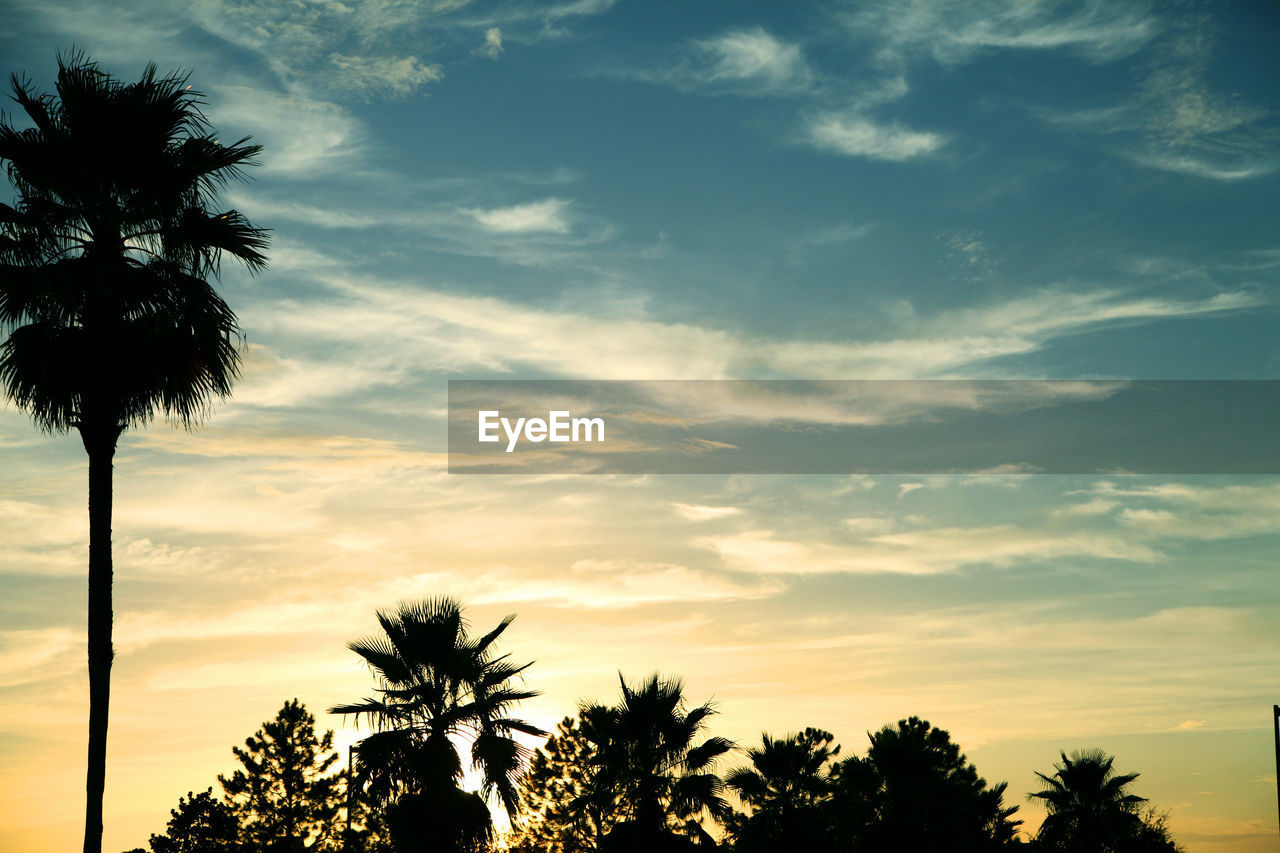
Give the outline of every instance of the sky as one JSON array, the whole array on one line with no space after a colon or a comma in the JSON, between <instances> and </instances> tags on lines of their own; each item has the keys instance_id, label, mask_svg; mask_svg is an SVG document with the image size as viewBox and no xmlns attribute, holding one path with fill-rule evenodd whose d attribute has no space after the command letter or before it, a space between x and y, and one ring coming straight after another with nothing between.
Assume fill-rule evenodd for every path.
<instances>
[{"instance_id":1,"label":"sky","mask_svg":"<svg viewBox=\"0 0 1280 853\"><path fill-rule=\"evenodd\" d=\"M375 631L374 611L405 599L452 594L481 628L517 612L504 648L529 661L527 718L549 727L585 700L613 700L619 676L681 675L691 702L716 701L715 732L741 744L814 725L834 732L848 754L865 749L866 732L914 713L950 731L987 780L1006 782L1030 830L1043 814L1024 797L1066 749L1105 748L1193 853L1274 850L1277 827L1270 705L1280 700L1280 480L1269 476L983 475L455 475L445 465L448 379L1280 379L1279 78L1280 11L1264 2L848 2L700 4L601 0L534 2L2 0L0 68L51 86L58 50L83 49L121 79L136 78L146 61L189 71L219 132L263 144L261 162L223 200L272 232L269 269L255 277L226 264L219 287L246 329L245 371L233 397L190 434L160 423L122 438L115 461L115 639L104 845L113 852L143 845L186 791L205 789L234 766L230 749L296 696L346 745L361 733L324 709L369 693L372 679L344 643ZM70 850L81 834L87 695L85 653L86 459L76 436L43 436L10 405L0 415L0 848L18 853Z\"/></svg>"}]
</instances>

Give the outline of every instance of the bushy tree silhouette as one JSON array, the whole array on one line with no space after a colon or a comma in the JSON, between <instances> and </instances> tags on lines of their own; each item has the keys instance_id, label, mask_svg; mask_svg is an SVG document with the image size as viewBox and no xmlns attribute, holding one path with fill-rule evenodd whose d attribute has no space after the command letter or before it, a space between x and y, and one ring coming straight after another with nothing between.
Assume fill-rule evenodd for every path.
<instances>
[{"instance_id":1,"label":"bushy tree silhouette","mask_svg":"<svg viewBox=\"0 0 1280 853\"><path fill-rule=\"evenodd\" d=\"M286 702L273 720L267 722L245 741L244 748L232 747L240 767L229 776L218 775L225 795L241 825L244 839L255 850L264 853L288 853L306 850L319 851L336 850L340 833L339 816L344 804L345 776L341 771L332 772L340 757L333 749L333 731L317 736L314 717L297 699Z\"/></svg>"},{"instance_id":2,"label":"bushy tree silhouette","mask_svg":"<svg viewBox=\"0 0 1280 853\"><path fill-rule=\"evenodd\" d=\"M844 759L833 771L834 794L831 804L840 849L871 853L906 850L922 853L960 853L1003 850L1014 843L1019 822L1011 819L1018 806L1007 807L1002 803L1006 782L989 788L947 733L914 716L870 734L871 743L866 756Z\"/></svg>"},{"instance_id":3,"label":"bushy tree silhouette","mask_svg":"<svg viewBox=\"0 0 1280 853\"><path fill-rule=\"evenodd\" d=\"M177 808L173 809L164 835L151 835L149 843L152 853L246 853L240 843L240 827L235 814L229 806L217 800L211 788L199 794L190 793L184 798L180 798Z\"/></svg>"},{"instance_id":4,"label":"bushy tree silhouette","mask_svg":"<svg viewBox=\"0 0 1280 853\"><path fill-rule=\"evenodd\" d=\"M224 252L256 271L265 265L266 236L236 211L218 209L216 191L260 150L245 139L224 146L200 112L201 97L180 74L160 77L151 65L134 84L117 81L82 54L59 58L54 94L40 93L29 80L13 77L13 98L27 115L29 128L0 119L0 154L16 197L15 205L0 204L0 327L10 331L0 348L0 380L5 394L49 433L79 432L89 460L88 662L90 698L84 853L100 853L112 644L112 465L118 438L124 430L148 423L158 412L186 427L200 421L213 398L228 396L236 372L238 328L233 312L211 287Z\"/></svg>"},{"instance_id":5,"label":"bushy tree silhouette","mask_svg":"<svg viewBox=\"0 0 1280 853\"><path fill-rule=\"evenodd\" d=\"M496 795L510 816L518 814L518 783L528 751L514 735L546 736L541 728L509 716L518 703L539 694L511 683L532 664L514 664L506 654L496 654L494 644L515 618L509 615L492 630L476 638L471 635L459 603L444 597L400 605L396 610L377 613L383 633L348 644L375 673L377 697L331 708L331 713L354 715L371 723L375 731L355 746L356 783L366 797L387 807L387 820L398 847L407 850L423 847L445 851L472 851L487 847L492 833L491 817L482 797L459 790L464 766L454 738L470 740L472 767L480 771L483 795Z\"/></svg>"},{"instance_id":6,"label":"bushy tree silhouette","mask_svg":"<svg viewBox=\"0 0 1280 853\"><path fill-rule=\"evenodd\" d=\"M534 754L520 786L522 824L510 840L510 849L524 853L584 853L597 850L601 842L619 819L621 805L607 788L595 784L596 746L590 733L593 725L585 710L576 717L566 717L558 724L556 732Z\"/></svg>"}]
</instances>

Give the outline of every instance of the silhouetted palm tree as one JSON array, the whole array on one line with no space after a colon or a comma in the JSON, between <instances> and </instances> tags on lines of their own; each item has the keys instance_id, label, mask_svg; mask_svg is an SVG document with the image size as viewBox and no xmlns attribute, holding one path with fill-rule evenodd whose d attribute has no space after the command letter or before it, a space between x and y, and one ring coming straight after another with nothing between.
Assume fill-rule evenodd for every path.
<instances>
[{"instance_id":1,"label":"silhouetted palm tree","mask_svg":"<svg viewBox=\"0 0 1280 853\"><path fill-rule=\"evenodd\" d=\"M580 712L594 723L588 732L597 747L592 784L622 803L631 820L616 826L609 836L615 841L605 849L636 849L659 850L673 845L671 831L676 828L703 842L711 841L697 820L706 813L720 820L729 813L721 779L711 771L717 759L736 747L729 740L712 736L694 745L714 710L709 702L686 712L682 683L677 679L662 679L657 673L633 690L620 675L622 701L616 706L586 705Z\"/></svg>"},{"instance_id":2,"label":"silhouetted palm tree","mask_svg":"<svg viewBox=\"0 0 1280 853\"><path fill-rule=\"evenodd\" d=\"M266 235L233 210L217 211L216 191L261 149L242 140L221 145L199 109L202 97L179 74L160 78L149 65L137 83L121 84L79 53L59 61L55 95L38 93L28 80L13 77L13 96L34 126L21 128L0 120L0 153L17 198L15 206L0 205L0 325L11 332L0 348L0 378L5 394L50 433L78 430L89 458L89 512L90 520L88 638L90 697L85 853L100 851L112 646L111 559L112 462L118 438L125 429L145 424L159 412L187 428L201 419L213 398L227 396L237 370L238 328L234 314L209 284L225 251L256 271L265 265Z\"/></svg>"},{"instance_id":3,"label":"silhouetted palm tree","mask_svg":"<svg viewBox=\"0 0 1280 853\"><path fill-rule=\"evenodd\" d=\"M376 802L393 803L388 819L401 844L425 834L448 849L468 849L479 845L491 832L488 810L480 799L459 790L464 768L454 738L460 736L471 740L471 766L480 771L484 796L497 795L510 816L514 816L518 806L517 784L528 750L516 741L514 734L547 735L541 728L509 716L517 703L540 694L511 684L531 663L518 665L494 651L495 642L515 618L507 615L492 631L472 638L458 602L442 597L414 603L403 603L394 611L377 612L383 634L352 642L348 646L365 660L376 677L378 697L331 708L329 712L364 716L376 731L356 744L356 781Z\"/></svg>"},{"instance_id":4,"label":"silhouetted palm tree","mask_svg":"<svg viewBox=\"0 0 1280 853\"><path fill-rule=\"evenodd\" d=\"M1043 848L1055 851L1089 851L1103 853L1118 850L1142 831L1143 823L1137 808L1147 800L1125 790L1140 774L1116 774L1113 768L1114 756L1109 756L1099 749L1076 751L1069 756L1061 752L1062 764L1055 764L1053 775L1036 774L1048 787L1031 794L1029 798L1042 800L1049 812L1036 837Z\"/></svg>"},{"instance_id":5,"label":"silhouetted palm tree","mask_svg":"<svg viewBox=\"0 0 1280 853\"><path fill-rule=\"evenodd\" d=\"M724 781L751 810L751 814L734 822L735 850L810 850L820 843L826 825L818 808L830 792L829 762L841 751L831 733L808 727L804 732L779 739L763 734L761 747L747 750L751 765L734 771Z\"/></svg>"}]
</instances>

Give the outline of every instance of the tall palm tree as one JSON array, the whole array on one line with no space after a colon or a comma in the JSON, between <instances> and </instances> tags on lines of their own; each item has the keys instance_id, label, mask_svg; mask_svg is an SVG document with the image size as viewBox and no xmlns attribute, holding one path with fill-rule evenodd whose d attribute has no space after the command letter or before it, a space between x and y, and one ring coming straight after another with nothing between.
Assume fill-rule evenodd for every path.
<instances>
[{"instance_id":1,"label":"tall palm tree","mask_svg":"<svg viewBox=\"0 0 1280 853\"><path fill-rule=\"evenodd\" d=\"M801 733L775 739L766 733L762 735L762 746L747 750L750 766L737 769L726 777L725 784L752 810L748 817L735 816L733 830L736 850L817 849L823 833L824 821L819 808L831 791L830 762L841 752L831 733L808 727Z\"/></svg>"},{"instance_id":2,"label":"tall palm tree","mask_svg":"<svg viewBox=\"0 0 1280 853\"><path fill-rule=\"evenodd\" d=\"M100 851L112 646L112 466L117 441L124 430L146 424L158 413L187 428L201 420L214 398L227 397L237 372L240 331L233 313L208 282L217 277L223 252L257 271L265 266L266 235L234 210L218 210L217 190L261 150L246 139L222 145L200 111L201 97L179 73L160 78L151 64L136 83L119 83L81 53L59 58L55 94L39 93L27 79L12 78L13 96L33 126L22 128L0 118L0 150L16 203L0 205L0 325L10 333L0 348L0 381L6 395L50 434L78 430L89 460L89 518L88 651L90 692L85 853Z\"/></svg>"},{"instance_id":3,"label":"tall palm tree","mask_svg":"<svg viewBox=\"0 0 1280 853\"><path fill-rule=\"evenodd\" d=\"M1137 808L1147 800L1128 792L1128 787L1140 774L1116 774L1113 768L1114 756L1109 756L1099 749L1075 751L1070 756L1061 752L1062 764L1055 764L1053 775L1036 774L1047 787L1031 794L1029 798L1042 800L1049 812L1038 833L1037 839L1045 849L1056 851L1090 851L1108 853L1119 849L1142 832L1143 822Z\"/></svg>"},{"instance_id":4,"label":"tall palm tree","mask_svg":"<svg viewBox=\"0 0 1280 853\"><path fill-rule=\"evenodd\" d=\"M330 713L354 715L371 723L375 731L357 744L355 781L374 801L392 804L392 829L404 843L427 832L446 849L470 849L491 832L490 816L482 801L459 790L464 766L455 739L464 738L471 742L471 766L480 772L483 795L496 795L510 816L517 814L519 795L517 784L529 750L516 740L515 735L545 736L543 729L510 716L515 705L540 693L511 683L532 664L513 664L508 654L496 654L494 644L515 618L509 615L487 633L473 638L458 601L442 597L400 605L393 611L379 611L377 617L383 633L347 644L364 660L375 675L377 697L330 708Z\"/></svg>"},{"instance_id":5,"label":"tall palm tree","mask_svg":"<svg viewBox=\"0 0 1280 853\"><path fill-rule=\"evenodd\" d=\"M711 771L718 758L735 748L733 743L716 735L694 745L715 710L709 702L686 712L681 680L665 679L655 674L633 689L620 674L622 698L617 706L585 705L580 712L595 723L587 734L596 745L592 784L620 800L631 820L615 827L610 836L618 836L613 848L656 850L673 846L671 831L677 829L703 841L710 840L697 821L704 813L721 820L729 813L721 779Z\"/></svg>"}]
</instances>

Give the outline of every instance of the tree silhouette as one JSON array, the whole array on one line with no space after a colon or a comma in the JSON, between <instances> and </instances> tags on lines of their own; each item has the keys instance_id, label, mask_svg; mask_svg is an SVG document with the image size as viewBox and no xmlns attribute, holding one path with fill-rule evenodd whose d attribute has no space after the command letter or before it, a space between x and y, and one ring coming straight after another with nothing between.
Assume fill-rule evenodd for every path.
<instances>
[{"instance_id":1,"label":"tree silhouette","mask_svg":"<svg viewBox=\"0 0 1280 853\"><path fill-rule=\"evenodd\" d=\"M213 398L227 396L237 371L238 327L233 313L210 285L225 251L256 271L265 265L266 236L235 210L217 211L216 191L261 149L244 139L223 146L200 112L201 97L180 74L159 77L151 64L136 83L119 83L81 53L59 58L55 94L38 93L28 79L12 78L13 96L34 126L21 128L0 119L0 155L15 193L15 206L0 205L0 326L10 331L0 350L0 380L5 394L49 433L79 432L89 460L88 660L90 700L84 853L100 853L112 650L111 558L112 460L121 431L148 423L158 412L187 428L201 419Z\"/></svg>"},{"instance_id":2,"label":"tree silhouette","mask_svg":"<svg viewBox=\"0 0 1280 853\"><path fill-rule=\"evenodd\" d=\"M1129 792L1128 787L1140 774L1116 774L1113 767L1114 756L1107 756L1100 748L1061 754L1062 764L1055 764L1053 775L1036 774L1047 787L1028 796L1045 803L1048 813L1036 837L1041 849L1058 853L1139 853L1176 850L1176 845L1169 837L1164 816L1149 810L1141 811L1146 799Z\"/></svg>"},{"instance_id":3,"label":"tree silhouette","mask_svg":"<svg viewBox=\"0 0 1280 853\"><path fill-rule=\"evenodd\" d=\"M959 853L1002 850L1014 843L1018 821L1010 820L1017 808L1002 805L1006 782L989 788L946 731L932 727L927 721L912 717L869 735L871 742L866 757L852 757L841 762L833 772L834 794L831 805L842 849L853 849L863 853L909 849L921 853Z\"/></svg>"},{"instance_id":4,"label":"tree silhouette","mask_svg":"<svg viewBox=\"0 0 1280 853\"><path fill-rule=\"evenodd\" d=\"M518 703L539 694L510 683L532 663L513 664L507 654L495 654L495 643L515 617L507 616L493 630L473 638L458 602L442 597L414 603L402 603L396 610L377 612L383 634L349 643L349 647L363 658L375 675L377 697L331 708L329 712L362 716L376 729L355 747L356 783L373 801L388 805L387 821L400 849L476 850L486 846L493 830L489 812L481 797L459 790L464 766L454 739L460 737L471 741L471 766L480 771L483 795L496 795L513 818L519 809L518 783L528 750L516 741L515 734L546 735L539 727L508 716Z\"/></svg>"},{"instance_id":5,"label":"tree silhouette","mask_svg":"<svg viewBox=\"0 0 1280 853\"><path fill-rule=\"evenodd\" d=\"M230 775L217 777L243 829L243 835L255 850L271 853L310 850L317 851L334 849L339 832L339 816L344 800L344 773L330 773L340 758L333 750L333 731L317 737L314 718L297 699L286 702L276 716L246 740L244 748L231 748L241 767Z\"/></svg>"},{"instance_id":6,"label":"tree silhouette","mask_svg":"<svg viewBox=\"0 0 1280 853\"><path fill-rule=\"evenodd\" d=\"M617 706L586 705L581 713L593 723L587 733L597 751L592 763L592 786L621 802L628 820L617 824L606 838L602 850L679 850L689 845L672 831L677 830L703 844L714 843L698 821L704 813L721 820L731 810L723 797L723 782L711 771L717 759L735 747L725 738L711 736L694 745L714 710L709 702L686 712L682 683L677 679L663 679L656 673L633 690L620 675L622 698ZM590 807L592 795L585 795L575 806L576 811Z\"/></svg>"},{"instance_id":7,"label":"tree silhouette","mask_svg":"<svg viewBox=\"0 0 1280 853\"><path fill-rule=\"evenodd\" d=\"M619 819L621 805L608 789L595 783L596 746L589 733L594 725L583 710L577 717L566 717L558 725L556 731L533 756L520 785L521 810L525 818L510 842L509 849L526 853L583 853L597 850L601 842Z\"/></svg>"},{"instance_id":8,"label":"tree silhouette","mask_svg":"<svg viewBox=\"0 0 1280 853\"><path fill-rule=\"evenodd\" d=\"M240 853L243 849L239 843L240 827L235 814L229 806L215 799L211 788L197 795L189 792L185 798L180 798L177 808L173 810L164 835L151 835L149 843L152 853Z\"/></svg>"},{"instance_id":9,"label":"tree silhouette","mask_svg":"<svg viewBox=\"0 0 1280 853\"><path fill-rule=\"evenodd\" d=\"M830 764L840 750L831 733L807 727L804 732L779 739L763 734L761 747L748 750L749 766L733 771L724 780L750 810L749 815L734 814L727 823L737 851L812 850L823 848L829 835L824 804L831 793Z\"/></svg>"}]
</instances>

